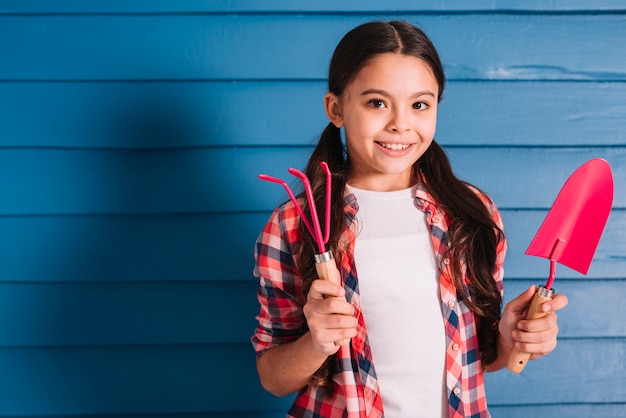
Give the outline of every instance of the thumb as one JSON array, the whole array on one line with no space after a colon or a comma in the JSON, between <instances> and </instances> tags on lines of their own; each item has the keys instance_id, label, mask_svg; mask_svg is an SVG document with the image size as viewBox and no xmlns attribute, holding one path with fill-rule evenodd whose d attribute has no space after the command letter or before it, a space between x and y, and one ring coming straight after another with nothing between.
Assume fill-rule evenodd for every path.
<instances>
[{"instance_id":1,"label":"thumb","mask_svg":"<svg viewBox=\"0 0 626 418\"><path fill-rule=\"evenodd\" d=\"M536 291L536 285L531 285L527 290L508 303L508 308L512 311L516 313L521 313L525 311L528 307Z\"/></svg>"}]
</instances>

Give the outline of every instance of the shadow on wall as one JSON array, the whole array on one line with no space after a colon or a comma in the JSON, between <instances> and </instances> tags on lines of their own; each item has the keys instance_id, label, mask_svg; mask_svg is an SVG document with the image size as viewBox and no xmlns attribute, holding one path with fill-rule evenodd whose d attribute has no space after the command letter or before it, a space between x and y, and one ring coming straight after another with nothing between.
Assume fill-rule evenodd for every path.
<instances>
[{"instance_id":1,"label":"shadow on wall","mask_svg":"<svg viewBox=\"0 0 626 418\"><path fill-rule=\"evenodd\" d=\"M198 106L207 106L196 96L187 96L191 87L157 83L116 84L117 101L111 100L109 111L93 116L102 139L109 135L115 148L98 147L32 150L45 167L30 166L34 174L32 194L49 187L56 189L56 202L41 204L60 216L20 217L6 229L12 235L14 280L25 281L14 289L24 303L14 304L7 316L20 319L21 329L13 328L16 344L33 348L9 350L2 359L8 373L0 387L8 400L0 414L61 414L160 413L257 409L276 401L280 410L285 403L264 393L257 382L253 353L248 341L257 311L255 282L251 279L253 242L265 217L245 215L240 188L244 174L237 170L240 160L236 149L211 146L212 138L203 136L213 121L199 118Z\"/></svg>"}]
</instances>

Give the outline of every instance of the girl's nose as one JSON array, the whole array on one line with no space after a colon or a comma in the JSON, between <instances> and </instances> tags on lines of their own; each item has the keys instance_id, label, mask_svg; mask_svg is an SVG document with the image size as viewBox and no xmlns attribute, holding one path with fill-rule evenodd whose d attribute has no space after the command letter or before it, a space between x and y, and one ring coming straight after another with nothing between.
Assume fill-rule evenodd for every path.
<instances>
[{"instance_id":1,"label":"girl's nose","mask_svg":"<svg viewBox=\"0 0 626 418\"><path fill-rule=\"evenodd\" d=\"M394 111L389 124L389 128L392 132L403 133L407 132L410 128L409 122L406 113L402 111Z\"/></svg>"}]
</instances>

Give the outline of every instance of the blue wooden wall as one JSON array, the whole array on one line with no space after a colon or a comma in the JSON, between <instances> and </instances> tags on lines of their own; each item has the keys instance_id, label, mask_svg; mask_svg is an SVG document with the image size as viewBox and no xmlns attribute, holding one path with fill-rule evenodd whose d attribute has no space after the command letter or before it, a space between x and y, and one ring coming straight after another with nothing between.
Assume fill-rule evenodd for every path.
<instances>
[{"instance_id":1,"label":"blue wooden wall","mask_svg":"<svg viewBox=\"0 0 626 418\"><path fill-rule=\"evenodd\" d=\"M488 395L494 417L626 417L626 136L626 3L616 0L499 0L414 2L409 0L356 2L231 0L220 2L184 0L90 1L4 0L0 2L0 417L257 417L282 417L290 399L274 398L259 388L249 338L255 326L257 284L251 274L253 241L274 206L285 197L283 191L256 180L259 171L286 177L286 167L302 167L325 122L322 106L326 68L334 46L348 29L370 19L406 19L426 29L439 49L450 81L441 108L437 138L447 149L459 175L487 190L502 210L511 244L506 270L506 297L515 296L530 284L546 281L547 261L522 255L568 174L585 161L598 156L612 163L616 183L614 209L588 276L560 267L555 288L569 296L571 305L560 315L561 336L557 351L515 376L503 371L488 376Z\"/></svg>"}]
</instances>

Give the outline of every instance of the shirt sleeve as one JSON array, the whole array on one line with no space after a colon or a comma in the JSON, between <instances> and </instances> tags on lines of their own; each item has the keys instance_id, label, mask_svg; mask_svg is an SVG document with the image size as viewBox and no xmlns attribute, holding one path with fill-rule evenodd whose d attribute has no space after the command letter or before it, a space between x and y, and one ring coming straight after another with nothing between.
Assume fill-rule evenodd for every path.
<instances>
[{"instance_id":1,"label":"shirt sleeve","mask_svg":"<svg viewBox=\"0 0 626 418\"><path fill-rule=\"evenodd\" d=\"M299 217L294 205L288 202L276 209L259 235L254 249L255 263L254 274L259 280L258 298L260 305L260 311L257 317L258 323L256 330L251 340L258 357L273 346L296 340L308 330L302 308L306 300L302 292L302 277L298 274L296 257L297 249L300 244Z\"/></svg>"}]
</instances>

